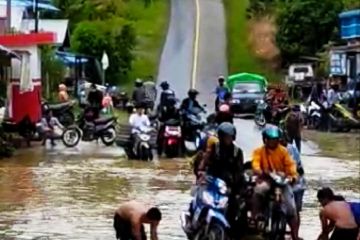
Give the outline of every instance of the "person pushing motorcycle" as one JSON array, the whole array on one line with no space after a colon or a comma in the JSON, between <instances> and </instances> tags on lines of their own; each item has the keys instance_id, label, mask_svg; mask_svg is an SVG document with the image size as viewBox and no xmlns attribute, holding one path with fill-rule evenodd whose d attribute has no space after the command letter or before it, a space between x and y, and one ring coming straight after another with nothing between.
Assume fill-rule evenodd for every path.
<instances>
[{"instance_id":1,"label":"person pushing motorcycle","mask_svg":"<svg viewBox=\"0 0 360 240\"><path fill-rule=\"evenodd\" d=\"M218 141L212 141L213 145L208 145L202 161L199 165L199 170L197 175L201 182L201 180L205 174L219 178L225 181L230 190L229 205L227 212L227 218L231 226L234 227L237 211L237 197L240 193L243 185L243 165L244 161L243 156L243 152L234 142L236 138L236 129L233 124L226 122L219 125L217 133L218 137Z\"/></svg>"},{"instance_id":2,"label":"person pushing motorcycle","mask_svg":"<svg viewBox=\"0 0 360 240\"><path fill-rule=\"evenodd\" d=\"M275 126L270 126L263 130L262 134L264 145L255 150L252 157L252 166L254 173L259 176L258 181L254 189L253 204L253 213L256 218L261 217L260 213L263 206L263 199L269 192L271 188L271 183L266 177L269 173L275 172L280 175L285 175L293 184L297 178L297 172L295 160L292 160L286 148L281 145L280 142L281 133L279 128ZM293 240L298 240L298 219L294 197L294 195L291 186L288 185L283 192L284 206L285 212L288 218L288 223L291 229L291 235Z\"/></svg>"}]
</instances>

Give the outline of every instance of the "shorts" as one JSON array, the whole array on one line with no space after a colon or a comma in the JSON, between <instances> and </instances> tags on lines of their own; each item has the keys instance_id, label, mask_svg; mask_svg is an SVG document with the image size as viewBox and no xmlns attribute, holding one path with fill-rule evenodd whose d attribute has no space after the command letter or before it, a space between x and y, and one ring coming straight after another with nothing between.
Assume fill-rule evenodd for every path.
<instances>
[{"instance_id":1,"label":"shorts","mask_svg":"<svg viewBox=\"0 0 360 240\"><path fill-rule=\"evenodd\" d=\"M298 191L294 191L294 198L297 211L297 212L301 212L302 211L303 201L304 194L305 190L296 190Z\"/></svg>"},{"instance_id":2,"label":"shorts","mask_svg":"<svg viewBox=\"0 0 360 240\"><path fill-rule=\"evenodd\" d=\"M335 228L330 239L331 240L356 240L359 232L359 230L358 228L350 229L344 229L336 227Z\"/></svg>"},{"instance_id":3,"label":"shorts","mask_svg":"<svg viewBox=\"0 0 360 240\"><path fill-rule=\"evenodd\" d=\"M117 214L115 214L114 219L114 228L116 232L116 239L119 240L133 240L135 239L132 232L132 225L129 221L124 219L120 216ZM141 239L143 240L147 240L145 230L143 224L141 227Z\"/></svg>"}]
</instances>

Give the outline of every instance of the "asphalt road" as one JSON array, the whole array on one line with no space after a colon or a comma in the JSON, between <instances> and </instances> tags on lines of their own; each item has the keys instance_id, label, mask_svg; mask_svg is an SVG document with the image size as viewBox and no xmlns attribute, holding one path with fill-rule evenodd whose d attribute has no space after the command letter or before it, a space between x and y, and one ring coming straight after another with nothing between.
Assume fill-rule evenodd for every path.
<instances>
[{"instance_id":1,"label":"asphalt road","mask_svg":"<svg viewBox=\"0 0 360 240\"><path fill-rule=\"evenodd\" d=\"M190 87L190 82L192 69L193 59L194 34L195 28L195 7L194 0L171 0L171 15L167 37L161 58L160 66L159 68L158 83L164 81L168 81L170 85L176 92L177 96L181 99L185 97L187 92Z\"/></svg>"}]
</instances>

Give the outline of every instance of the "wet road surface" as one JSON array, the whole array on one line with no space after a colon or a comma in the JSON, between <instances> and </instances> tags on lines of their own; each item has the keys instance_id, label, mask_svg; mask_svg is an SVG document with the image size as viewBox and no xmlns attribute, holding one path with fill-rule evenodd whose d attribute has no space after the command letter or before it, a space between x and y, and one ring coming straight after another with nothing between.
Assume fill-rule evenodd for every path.
<instances>
[{"instance_id":1,"label":"wet road surface","mask_svg":"<svg viewBox=\"0 0 360 240\"><path fill-rule=\"evenodd\" d=\"M193 180L186 159L158 160L148 163L127 160L121 157L123 152L117 147L106 148L100 144L81 144L80 148L66 149L60 145L54 148L38 148L20 151L13 158L0 161L0 239L9 240L45 239L100 240L115 239L112 223L113 212L121 202L131 199L135 199L159 206L163 213L163 220L160 226L160 240L178 240L185 238L180 226L179 216L182 209L186 209L190 199L189 190ZM305 195L304 210L302 220L301 236L307 240L315 239L319 231L318 212L318 205L315 198L317 188L321 186L331 186L349 199L358 198L360 189L353 188L345 190L337 181L346 178L352 181L359 177L359 163L354 161L343 161L316 156L317 150L310 144L305 144L303 159L309 188ZM161 61L159 81L166 80L170 82L180 97L184 97L190 85L194 31L194 2L190 0L172 0L172 16L169 32ZM220 36L224 31L223 10L219 0L199 0L202 9L199 65L197 86L202 93L199 98L210 106L214 98L210 93L216 84L216 77L220 74L226 74L225 48L224 39ZM250 159L252 150L261 144L260 133L251 120L239 120L236 123L238 134L237 144L244 150L246 159Z\"/></svg>"},{"instance_id":2,"label":"wet road surface","mask_svg":"<svg viewBox=\"0 0 360 240\"><path fill-rule=\"evenodd\" d=\"M188 162L184 159L172 160L161 159L150 163L135 161L128 161L121 157L122 151L115 147L108 148L94 144L83 144L77 149L68 150L60 145L54 148L37 148L18 152L14 158L0 161L0 239L8 240L13 239L96 239L100 240L114 239L114 232L112 226L113 212L121 202L131 199L135 199L159 206L163 214L164 218L160 226L160 239L168 240L186 239L180 227L179 215L182 209L186 209L190 199L189 191L193 179L189 170ZM337 186L337 180L346 177L358 177L359 163L343 161L313 156L309 149L310 155L306 152L303 157L309 188L305 196L302 228L301 232L303 239L314 239L319 230L318 215L317 211L318 205L315 198L317 188L322 185L331 186L337 191L349 199L358 198L359 189L344 190L341 186ZM256 127L248 120L238 120L238 127L253 131L256 137L260 135ZM244 133L243 138L239 137L238 144L244 148L245 155L249 157L252 149ZM256 141L252 145L257 146L261 143Z\"/></svg>"}]
</instances>

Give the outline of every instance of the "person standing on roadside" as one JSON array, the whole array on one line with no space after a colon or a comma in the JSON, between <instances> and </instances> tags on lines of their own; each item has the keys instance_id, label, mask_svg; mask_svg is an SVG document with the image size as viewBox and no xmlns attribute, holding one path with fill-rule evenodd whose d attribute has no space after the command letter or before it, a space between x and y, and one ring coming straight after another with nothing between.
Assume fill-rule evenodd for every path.
<instances>
[{"instance_id":1,"label":"person standing on roadside","mask_svg":"<svg viewBox=\"0 0 360 240\"><path fill-rule=\"evenodd\" d=\"M329 239L328 235L332 232L330 240L357 240L359 232L359 228L357 225L350 206L343 197L335 196L333 192L330 188L323 188L318 191L317 196L318 200L322 206L322 208L320 211L320 218L322 230L317 240L325 240Z\"/></svg>"},{"instance_id":2,"label":"person standing on roadside","mask_svg":"<svg viewBox=\"0 0 360 240\"><path fill-rule=\"evenodd\" d=\"M303 126L304 121L299 106L293 106L285 119L285 129L287 137L290 143L296 142L295 143L295 144L300 154L301 152L301 146L302 134L301 134Z\"/></svg>"}]
</instances>

